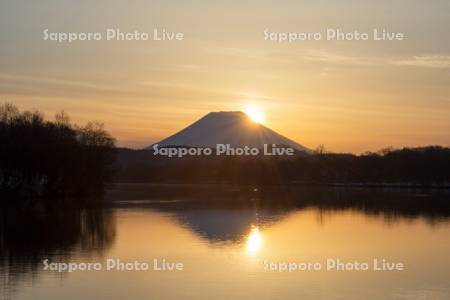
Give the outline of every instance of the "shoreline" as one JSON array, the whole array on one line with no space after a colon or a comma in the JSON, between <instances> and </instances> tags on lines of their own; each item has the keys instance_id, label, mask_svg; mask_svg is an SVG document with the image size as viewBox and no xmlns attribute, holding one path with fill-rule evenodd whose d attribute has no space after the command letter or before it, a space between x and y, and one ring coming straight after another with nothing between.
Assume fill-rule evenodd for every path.
<instances>
[{"instance_id":1,"label":"shoreline","mask_svg":"<svg viewBox=\"0 0 450 300\"><path fill-rule=\"evenodd\" d=\"M107 187L106 191L115 189L113 188L120 185L137 186L172 187L216 187L239 188L264 188L262 187L271 188L282 188L305 187L323 187L346 188L357 188L380 189L399 189L403 190L407 189L420 190L428 189L435 190L450 190L450 183L432 185L428 185L413 183L355 183L357 182L350 183L328 182L329 183L313 182L291 182L284 184L242 184L220 183L213 183L209 182L199 183L165 182L131 182L121 181L119 182L113 182L111 187Z\"/></svg>"}]
</instances>

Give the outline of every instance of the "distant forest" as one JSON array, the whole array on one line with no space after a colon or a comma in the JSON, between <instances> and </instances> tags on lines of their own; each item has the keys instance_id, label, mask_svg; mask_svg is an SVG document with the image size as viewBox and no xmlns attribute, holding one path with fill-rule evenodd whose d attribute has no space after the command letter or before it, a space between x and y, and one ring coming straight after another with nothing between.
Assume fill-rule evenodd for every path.
<instances>
[{"instance_id":1,"label":"distant forest","mask_svg":"<svg viewBox=\"0 0 450 300\"><path fill-rule=\"evenodd\" d=\"M294 156L275 157L261 156L218 156L170 158L153 155L153 151L116 148L114 138L98 123L89 123L83 127L71 123L65 112L58 113L53 121L47 121L39 111L20 111L12 104L1 104L0 111L0 206L15 198L81 198L102 195L109 183L118 182L163 183L204 183L250 185L282 185L291 184L320 185L400 186L443 187L450 188L450 148L435 146L417 148L387 149L377 152L365 153L361 155L330 153L320 149L311 154L299 152Z\"/></svg>"},{"instance_id":2,"label":"distant forest","mask_svg":"<svg viewBox=\"0 0 450 300\"><path fill-rule=\"evenodd\" d=\"M208 183L243 184L256 185L260 184L269 185L291 184L324 185L397 186L409 187L413 186L430 187L450 187L450 149L438 146L396 149L390 148L375 152L369 152L361 155L329 153L320 150L310 155L300 153L293 157L260 157L226 156L198 157L168 158L153 155L152 151L144 150L117 149L118 159L116 163L118 171L116 180L124 182L187 183Z\"/></svg>"},{"instance_id":3,"label":"distant forest","mask_svg":"<svg viewBox=\"0 0 450 300\"><path fill-rule=\"evenodd\" d=\"M103 128L100 123L90 123L85 126L78 126L70 123L68 115L63 112L57 114L54 121L47 121L39 111L26 111L22 112L12 104L0 104L0 205L17 197L56 197L60 199L67 197L77 197L101 194L106 186L113 178L114 149L115 141Z\"/></svg>"}]
</instances>

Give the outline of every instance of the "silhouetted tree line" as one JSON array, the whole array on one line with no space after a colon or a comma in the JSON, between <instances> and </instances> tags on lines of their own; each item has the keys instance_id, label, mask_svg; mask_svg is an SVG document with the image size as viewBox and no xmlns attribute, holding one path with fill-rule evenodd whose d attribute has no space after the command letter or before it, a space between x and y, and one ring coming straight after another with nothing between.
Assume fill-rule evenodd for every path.
<instances>
[{"instance_id":1,"label":"silhouetted tree line","mask_svg":"<svg viewBox=\"0 0 450 300\"><path fill-rule=\"evenodd\" d=\"M102 193L106 184L112 180L112 170L114 159L114 139L104 130L102 125L98 123L89 123L85 126L81 127L71 124L66 113L62 112L56 115L55 121L47 121L39 111L27 111L21 112L12 104L1 104L0 109L0 191L1 203L5 203L16 197L46 197L55 196L59 198L77 196L87 196Z\"/></svg>"},{"instance_id":2,"label":"silhouetted tree line","mask_svg":"<svg viewBox=\"0 0 450 300\"><path fill-rule=\"evenodd\" d=\"M121 200L116 206L130 206L144 208L154 208L165 211L185 214L197 209L202 211L222 209L233 210L257 209L261 212L270 212L274 215L288 213L295 209L306 209L311 207L326 211L331 210L351 210L361 212L367 215L378 215L390 221L406 218L424 218L431 223L436 223L447 220L450 216L450 190L434 190L430 192L425 190L381 188L370 189L364 188L352 188L329 186L299 186L295 185L275 186L245 186L209 185L173 185L118 183L107 195L108 199L112 201ZM145 201L133 201L137 199L147 199Z\"/></svg>"},{"instance_id":3,"label":"silhouetted tree line","mask_svg":"<svg viewBox=\"0 0 450 300\"><path fill-rule=\"evenodd\" d=\"M319 150L310 155L298 155L294 157L264 157L222 156L200 157L168 158L153 155L151 151L139 150L117 149L119 158L117 162L117 167L120 171L116 180L126 182L201 183L260 184L288 184L292 183L311 184L375 185L430 186L450 186L450 149L438 146L431 146L419 148L387 149L374 153L370 152L360 155L328 153Z\"/></svg>"}]
</instances>

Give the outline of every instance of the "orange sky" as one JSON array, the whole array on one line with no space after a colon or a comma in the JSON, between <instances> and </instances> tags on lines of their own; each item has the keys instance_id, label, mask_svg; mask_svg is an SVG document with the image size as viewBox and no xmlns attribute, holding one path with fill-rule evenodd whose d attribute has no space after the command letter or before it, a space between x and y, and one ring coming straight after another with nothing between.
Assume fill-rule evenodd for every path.
<instances>
[{"instance_id":1,"label":"orange sky","mask_svg":"<svg viewBox=\"0 0 450 300\"><path fill-rule=\"evenodd\" d=\"M301 4L295 1L248 1L232 5L214 1L173 2L159 1L136 1L130 2L108 1L72 3L68 1L29 3L14 2L0 5L0 100L14 103L24 109L36 108L44 111L49 118L62 109L69 112L74 122L83 123L90 120L101 120L118 140L118 145L136 148L146 146L176 132L211 111L228 110L243 110L250 102L265 112L265 125L310 148L323 144L331 151L361 152L391 146L413 146L433 144L450 145L450 40L450 4L446 1L435 1L431 4L423 1L347 1L308 1ZM292 43L264 41L264 30L293 32L322 31L330 27L350 31L370 31L376 27L406 33L406 41L311 41ZM184 33L185 39L181 41L90 41L67 43L44 41L42 31L47 28L55 32L103 32L112 27L128 30L152 31L155 27Z\"/></svg>"}]
</instances>

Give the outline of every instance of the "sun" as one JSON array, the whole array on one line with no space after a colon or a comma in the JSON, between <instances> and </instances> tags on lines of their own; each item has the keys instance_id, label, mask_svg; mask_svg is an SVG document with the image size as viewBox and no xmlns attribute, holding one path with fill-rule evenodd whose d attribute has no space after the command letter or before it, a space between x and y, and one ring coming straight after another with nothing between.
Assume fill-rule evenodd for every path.
<instances>
[{"instance_id":1,"label":"sun","mask_svg":"<svg viewBox=\"0 0 450 300\"><path fill-rule=\"evenodd\" d=\"M247 106L244 111L248 116L251 120L257 123L263 123L264 121L264 114L261 109L255 106Z\"/></svg>"}]
</instances>

